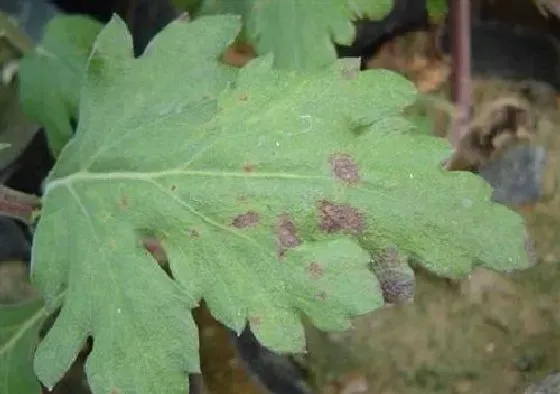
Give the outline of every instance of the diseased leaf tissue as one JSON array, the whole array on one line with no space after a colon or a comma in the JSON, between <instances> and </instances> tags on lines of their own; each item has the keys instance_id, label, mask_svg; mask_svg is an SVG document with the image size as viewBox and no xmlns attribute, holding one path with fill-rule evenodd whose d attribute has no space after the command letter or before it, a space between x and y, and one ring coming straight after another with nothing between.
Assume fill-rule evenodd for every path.
<instances>
[{"instance_id":1,"label":"diseased leaf tissue","mask_svg":"<svg viewBox=\"0 0 560 394\"><path fill-rule=\"evenodd\" d=\"M64 149L46 184L43 213L38 225L33 250L33 280L51 308L62 289L67 291L61 313L37 352L35 369L44 384L52 387L70 365L88 335L93 336L93 348L85 368L93 393L178 393L186 391L186 373L199 371L198 335L189 310L203 297L214 315L230 327L240 331L248 320L261 343L279 351L300 351L305 345L299 314L306 313L321 330L345 330L350 317L373 310L384 303L379 283L369 269L370 252L389 247L417 254L429 268L447 276L468 273L474 261L499 270L524 266L521 219L502 207L488 202L489 189L471 174L443 174L436 166L448 149L444 141L407 132L411 127L399 112L415 98L411 83L388 71L363 72L350 79L341 61L320 72L304 74L274 71L269 55L256 60L237 74L216 61L241 28L235 16L203 17L191 23L176 21L159 34L142 57L133 59L131 40L123 22L116 17L100 32L91 55L80 103L80 122L76 135ZM147 232L159 239L166 252L174 279L168 278L143 247L141 236Z\"/></svg>"}]
</instances>

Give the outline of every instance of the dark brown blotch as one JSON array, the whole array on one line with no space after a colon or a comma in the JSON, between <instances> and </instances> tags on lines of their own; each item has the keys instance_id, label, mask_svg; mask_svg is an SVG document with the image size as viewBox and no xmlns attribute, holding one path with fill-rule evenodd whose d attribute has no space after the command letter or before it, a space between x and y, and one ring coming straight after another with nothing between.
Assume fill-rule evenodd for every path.
<instances>
[{"instance_id":1,"label":"dark brown blotch","mask_svg":"<svg viewBox=\"0 0 560 394\"><path fill-rule=\"evenodd\" d=\"M359 170L358 165L354 161L350 155L346 154L334 154L329 159L329 163L331 167L333 173L336 178L344 182L351 184L356 183L360 181Z\"/></svg>"},{"instance_id":2,"label":"dark brown blotch","mask_svg":"<svg viewBox=\"0 0 560 394\"><path fill-rule=\"evenodd\" d=\"M301 242L297 235L297 230L295 224L289 214L284 213L277 216L276 223L276 228L275 228L277 244L277 252L279 257L283 257L285 251L289 248L293 248L299 246Z\"/></svg>"},{"instance_id":3,"label":"dark brown blotch","mask_svg":"<svg viewBox=\"0 0 560 394\"><path fill-rule=\"evenodd\" d=\"M260 219L260 215L252 210L247 212L239 215L234 218L232 222L233 226L239 229L242 229L254 227L259 223Z\"/></svg>"},{"instance_id":4,"label":"dark brown blotch","mask_svg":"<svg viewBox=\"0 0 560 394\"><path fill-rule=\"evenodd\" d=\"M245 165L244 163L243 170L245 172L250 173L254 172L256 166L250 163L246 163Z\"/></svg>"},{"instance_id":5,"label":"dark brown blotch","mask_svg":"<svg viewBox=\"0 0 560 394\"><path fill-rule=\"evenodd\" d=\"M171 185L170 189L171 191L175 191L177 187L175 186L177 185L172 184L174 185Z\"/></svg>"},{"instance_id":6,"label":"dark brown blotch","mask_svg":"<svg viewBox=\"0 0 560 394\"><path fill-rule=\"evenodd\" d=\"M191 229L190 233L190 237L193 239L198 239L200 238L200 234L199 231L195 230L196 229Z\"/></svg>"},{"instance_id":7,"label":"dark brown blotch","mask_svg":"<svg viewBox=\"0 0 560 394\"><path fill-rule=\"evenodd\" d=\"M415 282L414 271L409 267L406 255L399 253L396 248L392 247L381 251L378 254L373 260L372 265L373 270L379 281L381 289L385 302L391 304L403 304L412 302L414 298Z\"/></svg>"},{"instance_id":8,"label":"dark brown blotch","mask_svg":"<svg viewBox=\"0 0 560 394\"><path fill-rule=\"evenodd\" d=\"M318 209L319 228L326 233L330 233L342 231L353 234L359 234L365 230L365 225L363 215L355 208L348 204L333 203L324 200L319 202Z\"/></svg>"},{"instance_id":9,"label":"dark brown blotch","mask_svg":"<svg viewBox=\"0 0 560 394\"><path fill-rule=\"evenodd\" d=\"M319 279L323 277L324 275L324 267L320 264L317 262L313 261L308 265L307 270L308 275L313 279Z\"/></svg>"}]
</instances>

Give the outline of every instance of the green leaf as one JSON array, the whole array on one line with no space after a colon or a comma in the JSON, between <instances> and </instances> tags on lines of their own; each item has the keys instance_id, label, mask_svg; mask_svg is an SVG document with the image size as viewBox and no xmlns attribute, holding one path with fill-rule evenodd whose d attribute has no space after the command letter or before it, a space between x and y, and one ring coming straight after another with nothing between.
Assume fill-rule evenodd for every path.
<instances>
[{"instance_id":1,"label":"green leaf","mask_svg":"<svg viewBox=\"0 0 560 394\"><path fill-rule=\"evenodd\" d=\"M226 14L235 14L241 16L245 16L249 9L248 7L250 6L249 0L204 0L199 10L198 11L198 15Z\"/></svg>"},{"instance_id":2,"label":"green leaf","mask_svg":"<svg viewBox=\"0 0 560 394\"><path fill-rule=\"evenodd\" d=\"M8 148L12 145L9 144L6 144L0 143L0 150Z\"/></svg>"},{"instance_id":3,"label":"green leaf","mask_svg":"<svg viewBox=\"0 0 560 394\"><path fill-rule=\"evenodd\" d=\"M11 306L0 306L0 391L7 394L16 393L40 393L40 386L33 371L33 356L39 337L39 332L46 318L46 314L41 300L37 298L24 304Z\"/></svg>"},{"instance_id":4,"label":"green leaf","mask_svg":"<svg viewBox=\"0 0 560 394\"><path fill-rule=\"evenodd\" d=\"M71 119L77 120L78 114L79 98L84 74L89 54L95 39L102 27L100 23L84 16L74 15L59 15L52 19L47 26L40 46L26 54L22 60L19 73L20 77L20 95L24 112L33 120L42 124L45 128L50 148L56 156L72 136Z\"/></svg>"},{"instance_id":5,"label":"green leaf","mask_svg":"<svg viewBox=\"0 0 560 394\"><path fill-rule=\"evenodd\" d=\"M445 16L448 10L447 4L447 0L427 0L427 8L428 14L432 19L437 20L442 20Z\"/></svg>"},{"instance_id":6,"label":"green leaf","mask_svg":"<svg viewBox=\"0 0 560 394\"><path fill-rule=\"evenodd\" d=\"M88 334L95 338L86 369L93 393L184 393L186 372L199 370L197 332L189 311L202 297L218 320L240 332L248 319L258 339L270 349L299 352L304 344L299 316L306 313L321 330L346 329L350 317L381 306L380 286L368 267L368 252L394 244L400 250L415 253L433 270L454 276L469 272L474 262L505 270L524 266L521 219L505 208L489 202L490 189L472 174L444 173L436 166L449 150L444 140L405 132L412 127L399 113L416 99L413 85L398 74L383 70L357 72L344 60L315 73L275 72L271 55L254 61L240 71L237 80L221 93L217 107L214 94L227 83L229 75L215 60L237 33L240 21L230 16L204 17L192 23L174 22L157 37L141 59L132 59L130 38L122 21L114 18L98 37L83 92L79 130L62 153L46 182L43 209L33 244L34 282L50 306L62 287L69 289L62 311L37 352L36 373L45 384L53 385L72 361ZM166 252L174 280L170 279L142 247L142 238L148 234L159 239Z\"/></svg>"},{"instance_id":7,"label":"green leaf","mask_svg":"<svg viewBox=\"0 0 560 394\"><path fill-rule=\"evenodd\" d=\"M77 201L72 197L79 189L54 187L44 201L48 206L42 213L34 243L33 280L46 296L46 303L51 308L61 289L67 287L66 303L48 335L39 348L36 361L36 372L46 386L53 386L76 356L88 334L93 334L95 345L86 365L89 383L94 393L172 393L185 392L186 371L199 371L197 330L190 313L197 300L194 294L168 278L139 245L136 230L164 228L147 223L133 229L129 223L112 216L112 201L90 189L92 202ZM80 121L76 135L61 153L53 179L81 170L102 173L138 168L168 168L168 159L186 161L195 145L188 147L190 128L207 120L216 112L216 96L235 77L234 70L219 63L219 55L239 32L239 17L207 17L192 23L175 21L158 34L140 59L133 59L132 41L124 23L116 16L99 34L89 64L86 84L80 102ZM85 213L104 216L102 220L84 217ZM151 214L137 216L141 221L150 219ZM66 197L58 193L64 188ZM128 197L123 195L122 205Z\"/></svg>"},{"instance_id":8,"label":"green leaf","mask_svg":"<svg viewBox=\"0 0 560 394\"><path fill-rule=\"evenodd\" d=\"M242 15L246 23L247 35L259 54L273 53L276 68L298 70L312 70L326 66L336 60L336 54L333 42L349 45L354 40L355 28L351 21L359 17L367 17L371 19L382 19L392 8L393 0L334 0L312 1L290 0L277 1L259 0L205 0L200 14L219 13L232 13Z\"/></svg>"}]
</instances>

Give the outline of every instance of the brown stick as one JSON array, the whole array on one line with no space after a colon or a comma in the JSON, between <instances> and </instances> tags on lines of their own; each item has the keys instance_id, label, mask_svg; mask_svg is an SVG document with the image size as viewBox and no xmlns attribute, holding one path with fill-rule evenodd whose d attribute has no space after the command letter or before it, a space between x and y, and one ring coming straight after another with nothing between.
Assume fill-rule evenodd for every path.
<instances>
[{"instance_id":1,"label":"brown stick","mask_svg":"<svg viewBox=\"0 0 560 394\"><path fill-rule=\"evenodd\" d=\"M14 190L0 183L0 216L5 216L20 220L30 225L33 220L33 214L40 206L40 201L39 197Z\"/></svg>"},{"instance_id":2,"label":"brown stick","mask_svg":"<svg viewBox=\"0 0 560 394\"><path fill-rule=\"evenodd\" d=\"M452 98L458 109L458 117L454 118L449 139L453 146L457 147L460 140L466 133L467 125L471 104L471 19L470 0L451 0L451 26L452 48Z\"/></svg>"}]
</instances>

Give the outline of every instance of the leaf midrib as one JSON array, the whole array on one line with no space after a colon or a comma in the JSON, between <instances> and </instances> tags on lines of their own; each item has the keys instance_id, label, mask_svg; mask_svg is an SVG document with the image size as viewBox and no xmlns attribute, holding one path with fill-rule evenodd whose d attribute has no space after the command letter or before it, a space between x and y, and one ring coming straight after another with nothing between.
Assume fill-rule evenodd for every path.
<instances>
[{"instance_id":1,"label":"leaf midrib","mask_svg":"<svg viewBox=\"0 0 560 394\"><path fill-rule=\"evenodd\" d=\"M67 187L78 182L97 181L107 181L123 179L126 180L152 180L163 177L170 176L194 176L211 177L234 178L261 178L311 180L332 181L332 177L326 176L300 175L292 173L272 172L259 172L255 173L239 172L215 171L204 171L176 169L171 170L148 172L117 172L103 173L81 172L74 173L68 176L49 182L45 187L44 196L56 189L62 187Z\"/></svg>"}]
</instances>

